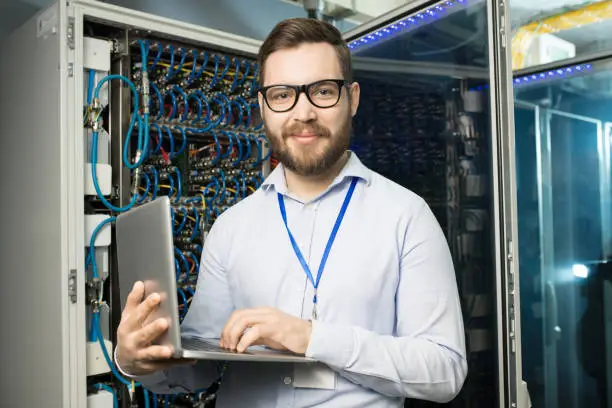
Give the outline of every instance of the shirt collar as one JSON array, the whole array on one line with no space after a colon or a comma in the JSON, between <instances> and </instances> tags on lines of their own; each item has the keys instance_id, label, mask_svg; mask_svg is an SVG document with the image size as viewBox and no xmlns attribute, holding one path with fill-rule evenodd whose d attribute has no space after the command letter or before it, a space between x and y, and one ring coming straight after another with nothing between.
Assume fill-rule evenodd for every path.
<instances>
[{"instance_id":1,"label":"shirt collar","mask_svg":"<svg viewBox=\"0 0 612 408\"><path fill-rule=\"evenodd\" d=\"M345 165L339 174L334 180L329 187L330 188L338 184L347 178L356 177L365 181L366 185L370 184L372 176L372 171L365 166L360 160L355 153L349 150L349 157ZM268 191L273 187L278 192L282 194L287 194L287 188L283 164L279 164L269 175L262 184L263 191Z\"/></svg>"}]
</instances>

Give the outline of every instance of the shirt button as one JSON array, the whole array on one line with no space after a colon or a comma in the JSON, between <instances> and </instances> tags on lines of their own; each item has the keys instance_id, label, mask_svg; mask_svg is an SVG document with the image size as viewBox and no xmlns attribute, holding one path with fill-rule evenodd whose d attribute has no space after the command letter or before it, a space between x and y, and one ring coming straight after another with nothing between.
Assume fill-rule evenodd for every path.
<instances>
[{"instance_id":1,"label":"shirt button","mask_svg":"<svg viewBox=\"0 0 612 408\"><path fill-rule=\"evenodd\" d=\"M291 384L292 380L292 378L290 377L285 377L283 381L285 382L283 383L287 385Z\"/></svg>"}]
</instances>

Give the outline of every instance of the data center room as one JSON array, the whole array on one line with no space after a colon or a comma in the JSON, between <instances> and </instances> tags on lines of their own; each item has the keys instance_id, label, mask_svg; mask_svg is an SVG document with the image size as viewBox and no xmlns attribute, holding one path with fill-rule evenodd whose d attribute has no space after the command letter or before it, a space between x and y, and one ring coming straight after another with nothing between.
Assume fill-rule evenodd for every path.
<instances>
[{"instance_id":1,"label":"data center room","mask_svg":"<svg viewBox=\"0 0 612 408\"><path fill-rule=\"evenodd\" d=\"M583 407L608 407L610 402L611 357L612 345L610 312L612 303L610 260L610 210L610 141L612 126L612 67L610 59L603 58L585 63L558 66L515 77L515 115L520 251L523 364L523 376L527 382L534 407L578 408Z\"/></svg>"},{"instance_id":2,"label":"data center room","mask_svg":"<svg viewBox=\"0 0 612 408\"><path fill-rule=\"evenodd\" d=\"M129 406L132 384L139 406L212 407L219 383L203 384L199 392L170 395L154 394L122 378L110 360L121 314L114 237L107 228L119 208L140 204L163 194L172 197L179 312L184 317L195 290L203 240L214 221L223 211L255 191L276 162L269 150L258 111L255 55L257 42L242 37L236 40L170 24L145 15L131 15L103 4L92 7L83 24L76 18L77 36L64 35L81 56L72 67L81 79L70 81L68 104L75 124L62 129L62 143L72 142L68 149L48 138L39 147L58 154L42 154L13 137L6 150L29 151L32 160L45 163L49 171L37 177L15 174L16 186L34 182L32 190L60 201L58 192L48 187L64 180L51 174L84 168L70 188L79 193L69 207L81 212L72 221L83 236L76 244L78 256L59 243L28 238L31 247L44 244L47 251L71 253L78 264L70 273L70 280L83 271L86 288L70 289L70 303L81 308L60 318L52 307L24 311L25 320L45 315L46 329L71 325L72 353L88 361L76 363L64 355L66 348L58 339L54 354L33 346L29 360L54 371L62 359L71 360L71 379L49 378L43 381L40 373L28 373L18 367L18 378L31 375L55 401L84 401L104 408ZM439 2L417 12L411 10L347 39L353 54L354 74L361 87L361 103L353 125L352 148L365 165L422 196L431 207L448 240L454 262L464 318L469 375L458 397L446 404L408 400L408 408L491 408L499 406L500 362L500 286L496 256L494 199L500 193L493 188L497 170L494 130L496 113L489 95L493 57L490 53L490 2L483 0L459 0ZM21 87L46 86L37 101L26 101L21 94L11 100L40 110L60 99L61 86L37 73L56 69L59 61L37 58L45 53L31 52L22 63L4 64L17 73L22 64L29 70L28 82L19 75ZM537 395L545 359L544 352L525 362L529 390ZM36 278L37 288L57 285L67 268ZM535 163L534 144L517 133L521 154ZM520 194L535 189L529 165L521 173ZM12 290L32 282L27 273L3 279ZM542 336L538 318L522 315L528 333ZM42 268L35 258L6 261L36 270ZM541 296L528 280L520 280L529 296ZM24 123L27 135L42 131L33 123ZM110 97L100 83L110 74L116 76L109 82ZM55 132L58 119L50 112L47 126ZM517 129L529 126L517 109ZM539 261L536 256L520 260L529 268ZM524 104L540 104L538 97L524 97ZM71 397L60 396L60 387L71 388ZM579 258L586 265L595 253L585 253ZM35 44L32 24L26 44ZM69 170L57 160L66 153ZM518 207L532 209L534 204L522 200ZM25 396L26 401L45 400L33 394ZM588 389L595 393L595 384L584 377ZM534 404L534 408L557 408L552 405ZM19 329L28 336L34 331L29 327ZM534 267L534 282L543 274ZM19 396L13 393L7 401L17 401ZM2 123L2 131L16 129ZM601 244L585 242L585 249ZM559 381L559 393L567 385ZM18 115L15 107L5 111ZM523 338L523 348L532 344ZM132 89L123 78L136 85Z\"/></svg>"}]
</instances>

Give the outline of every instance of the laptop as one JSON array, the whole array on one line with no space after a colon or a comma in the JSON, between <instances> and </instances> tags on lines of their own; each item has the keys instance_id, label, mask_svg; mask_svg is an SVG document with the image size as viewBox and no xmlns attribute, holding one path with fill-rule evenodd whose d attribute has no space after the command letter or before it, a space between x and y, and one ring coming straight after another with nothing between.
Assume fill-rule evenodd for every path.
<instances>
[{"instance_id":1,"label":"laptop","mask_svg":"<svg viewBox=\"0 0 612 408\"><path fill-rule=\"evenodd\" d=\"M148 322L164 316L170 323L168 329L154 344L173 346L177 358L212 360L298 363L314 362L314 360L291 352L273 350L262 346L253 346L241 353L219 347L219 338L181 337L178 305L170 199L165 195L153 201L141 205L119 215L116 221L116 239L120 297L122 311L125 306L127 297L136 281L142 281L145 285L145 297L156 291L162 299L158 307L148 319Z\"/></svg>"}]
</instances>

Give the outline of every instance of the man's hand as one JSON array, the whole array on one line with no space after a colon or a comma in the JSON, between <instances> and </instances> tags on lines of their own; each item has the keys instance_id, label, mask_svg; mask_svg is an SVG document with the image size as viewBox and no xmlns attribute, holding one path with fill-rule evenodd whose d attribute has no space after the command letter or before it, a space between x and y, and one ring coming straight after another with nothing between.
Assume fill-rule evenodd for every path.
<instances>
[{"instance_id":1,"label":"man's hand","mask_svg":"<svg viewBox=\"0 0 612 408\"><path fill-rule=\"evenodd\" d=\"M152 345L154 341L162 335L168 328L168 321L162 318L146 323L151 314L158 306L161 301L159 294L153 293L144 300L144 286L142 282L136 282L127 299L126 303L117 332L117 340L116 353L117 363L123 371L131 375L144 375L180 364L191 364L195 362L184 359L172 359L173 351L172 347Z\"/></svg>"},{"instance_id":2,"label":"man's hand","mask_svg":"<svg viewBox=\"0 0 612 408\"><path fill-rule=\"evenodd\" d=\"M234 312L230 317L222 333L220 346L232 350L243 352L251 345L264 345L277 350L288 350L297 354L305 354L310 341L312 327L311 322L284 313L274 308L256 308L254 309L246 309Z\"/></svg>"}]
</instances>

